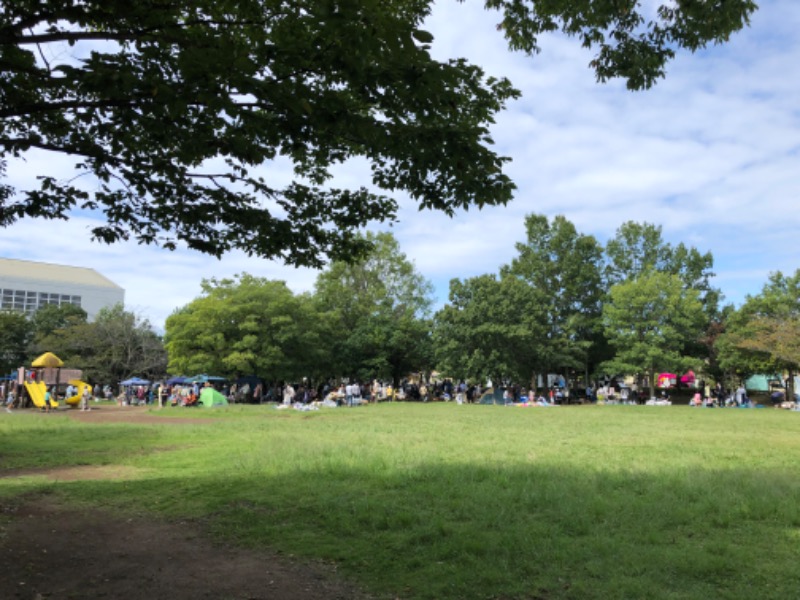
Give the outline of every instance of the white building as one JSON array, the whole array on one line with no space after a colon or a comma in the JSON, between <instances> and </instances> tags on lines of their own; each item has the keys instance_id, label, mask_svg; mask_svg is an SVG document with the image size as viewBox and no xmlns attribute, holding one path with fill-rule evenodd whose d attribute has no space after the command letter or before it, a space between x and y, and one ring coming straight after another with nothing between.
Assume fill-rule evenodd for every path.
<instances>
[{"instance_id":1,"label":"white building","mask_svg":"<svg viewBox=\"0 0 800 600\"><path fill-rule=\"evenodd\" d=\"M124 303L124 289L114 283L93 269L14 259L0 258L0 309L20 311L31 314L46 304L54 304L58 305L71 304L82 307L91 322L101 309Z\"/></svg>"}]
</instances>

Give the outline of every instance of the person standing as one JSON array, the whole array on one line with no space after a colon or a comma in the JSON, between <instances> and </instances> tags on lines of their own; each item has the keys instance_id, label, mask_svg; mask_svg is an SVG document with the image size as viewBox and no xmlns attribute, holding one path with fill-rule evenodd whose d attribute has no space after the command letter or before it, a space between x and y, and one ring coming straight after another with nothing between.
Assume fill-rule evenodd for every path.
<instances>
[{"instance_id":1,"label":"person standing","mask_svg":"<svg viewBox=\"0 0 800 600\"><path fill-rule=\"evenodd\" d=\"M746 395L746 391L744 385L740 383L735 393L735 402L736 406L742 406L744 402Z\"/></svg>"},{"instance_id":2,"label":"person standing","mask_svg":"<svg viewBox=\"0 0 800 600\"><path fill-rule=\"evenodd\" d=\"M377 403L380 398L381 386L377 379L373 380L372 390L371 401Z\"/></svg>"},{"instance_id":3,"label":"person standing","mask_svg":"<svg viewBox=\"0 0 800 600\"><path fill-rule=\"evenodd\" d=\"M464 381L461 381L458 385L456 389L457 390L456 395L456 402L460 405L464 403L466 399L466 385Z\"/></svg>"},{"instance_id":4,"label":"person standing","mask_svg":"<svg viewBox=\"0 0 800 600\"><path fill-rule=\"evenodd\" d=\"M89 386L84 386L80 401L80 411L87 411L91 410L89 404L91 393Z\"/></svg>"},{"instance_id":5,"label":"person standing","mask_svg":"<svg viewBox=\"0 0 800 600\"><path fill-rule=\"evenodd\" d=\"M53 397L50 388L48 388L45 393L44 399L45 407L45 413L49 413L51 409Z\"/></svg>"},{"instance_id":6,"label":"person standing","mask_svg":"<svg viewBox=\"0 0 800 600\"><path fill-rule=\"evenodd\" d=\"M511 386L506 386L504 389L503 393L503 397L504 405L508 405L513 403L512 395Z\"/></svg>"},{"instance_id":7,"label":"person standing","mask_svg":"<svg viewBox=\"0 0 800 600\"><path fill-rule=\"evenodd\" d=\"M283 404L289 406L292 402L293 398L295 394L295 391L291 384L285 384L283 392Z\"/></svg>"}]
</instances>

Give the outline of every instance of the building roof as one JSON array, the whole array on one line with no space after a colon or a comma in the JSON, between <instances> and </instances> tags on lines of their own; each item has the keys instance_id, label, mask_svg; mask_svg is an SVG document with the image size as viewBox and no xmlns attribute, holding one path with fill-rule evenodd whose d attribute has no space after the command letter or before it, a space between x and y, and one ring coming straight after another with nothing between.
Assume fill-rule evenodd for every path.
<instances>
[{"instance_id":1,"label":"building roof","mask_svg":"<svg viewBox=\"0 0 800 600\"><path fill-rule=\"evenodd\" d=\"M118 289L122 290L121 287L91 268L69 266L15 259L0 258L0 278L5 277L38 281L47 281L71 283L89 286Z\"/></svg>"}]
</instances>

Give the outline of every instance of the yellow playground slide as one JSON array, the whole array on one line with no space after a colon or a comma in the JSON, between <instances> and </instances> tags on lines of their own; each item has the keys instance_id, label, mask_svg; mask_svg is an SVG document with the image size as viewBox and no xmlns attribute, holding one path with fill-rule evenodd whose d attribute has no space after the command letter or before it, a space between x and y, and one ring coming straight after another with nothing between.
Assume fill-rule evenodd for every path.
<instances>
[{"instance_id":1,"label":"yellow playground slide","mask_svg":"<svg viewBox=\"0 0 800 600\"><path fill-rule=\"evenodd\" d=\"M36 382L25 382L25 386L29 396L36 407L41 408L45 408L45 395L47 388L44 382L40 381ZM56 408L60 405L55 398L51 398L51 408Z\"/></svg>"},{"instance_id":2,"label":"yellow playground slide","mask_svg":"<svg viewBox=\"0 0 800 600\"><path fill-rule=\"evenodd\" d=\"M71 380L68 382L76 388L76 394L73 396L64 399L66 403L71 406L78 406L80 402L84 389L88 388L91 395L92 390L92 386L85 382L78 380Z\"/></svg>"}]
</instances>

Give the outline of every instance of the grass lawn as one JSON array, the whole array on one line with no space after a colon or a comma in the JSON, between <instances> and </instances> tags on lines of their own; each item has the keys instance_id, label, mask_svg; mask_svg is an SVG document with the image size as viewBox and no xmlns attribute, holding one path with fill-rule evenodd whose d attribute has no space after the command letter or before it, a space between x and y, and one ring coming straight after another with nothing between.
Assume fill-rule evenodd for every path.
<instances>
[{"instance_id":1,"label":"grass lawn","mask_svg":"<svg viewBox=\"0 0 800 600\"><path fill-rule=\"evenodd\" d=\"M299 414L263 406L152 411L164 424L79 423L63 415L19 414L0 417L0 470L77 465L109 465L126 470L125 479L56 482L38 475L0 479L0 500L31 493L51 493L67 504L88 504L165 518L200 517L216 535L243 546L266 547L297 556L335 561L341 571L375 594L411 599L782 599L799 597L800 583L800 413L786 411L613 406L561 407L555 409L401 403ZM202 417L202 423L174 423L174 417Z\"/></svg>"}]
</instances>

